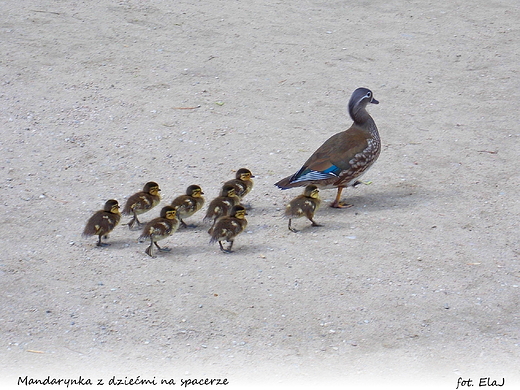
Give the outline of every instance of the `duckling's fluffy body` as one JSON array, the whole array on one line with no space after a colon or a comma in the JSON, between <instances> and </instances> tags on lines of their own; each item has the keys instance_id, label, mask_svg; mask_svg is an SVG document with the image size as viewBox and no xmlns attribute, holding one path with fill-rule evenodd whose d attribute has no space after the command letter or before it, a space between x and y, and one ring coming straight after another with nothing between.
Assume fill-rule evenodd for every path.
<instances>
[{"instance_id":1,"label":"duckling's fluffy body","mask_svg":"<svg viewBox=\"0 0 520 390\"><path fill-rule=\"evenodd\" d=\"M204 220L205 221L213 220L213 225L219 217L226 216L231 212L232 207L240 204L240 199L236 195L234 187L230 185L223 185L219 196L215 198L209 204Z\"/></svg>"},{"instance_id":2,"label":"duckling's fluffy body","mask_svg":"<svg viewBox=\"0 0 520 390\"><path fill-rule=\"evenodd\" d=\"M221 250L226 253L230 253L236 236L243 232L247 226L247 220L245 219L246 211L244 207L240 205L236 206L233 206L230 215L225 216L218 218L213 227L210 228L208 232L211 236L210 243L218 242ZM227 248L224 247L223 240L229 243Z\"/></svg>"},{"instance_id":3,"label":"duckling's fluffy body","mask_svg":"<svg viewBox=\"0 0 520 390\"><path fill-rule=\"evenodd\" d=\"M123 214L130 215L134 215L128 224L129 228L133 229L136 224L139 229L142 225L137 216L150 210L159 204L161 199L159 193L160 189L157 183L153 182L147 182L144 187L143 190L130 196L127 201L123 210Z\"/></svg>"},{"instance_id":4,"label":"duckling's fluffy body","mask_svg":"<svg viewBox=\"0 0 520 390\"><path fill-rule=\"evenodd\" d=\"M254 184L252 178L254 178L251 171L245 168L240 168L236 173L235 179L230 180L224 183L224 185L231 185L235 189L235 193L241 201L252 189Z\"/></svg>"},{"instance_id":5,"label":"duckling's fluffy body","mask_svg":"<svg viewBox=\"0 0 520 390\"><path fill-rule=\"evenodd\" d=\"M100 210L90 217L85 227L82 235L85 237L96 235L99 237L96 246L105 246L111 244L102 243L102 237L107 238L107 235L117 226L120 221L121 217L117 200L111 199L106 202L103 210Z\"/></svg>"},{"instance_id":6,"label":"duckling's fluffy body","mask_svg":"<svg viewBox=\"0 0 520 390\"><path fill-rule=\"evenodd\" d=\"M172 201L171 205L177 209L177 217L180 221L181 226L186 227L188 225L182 220L191 216L201 209L205 202L204 198L202 197L203 193L201 187L197 185L190 185L187 189L185 195L179 196Z\"/></svg>"},{"instance_id":7,"label":"duckling's fluffy body","mask_svg":"<svg viewBox=\"0 0 520 390\"><path fill-rule=\"evenodd\" d=\"M143 230L139 240L141 242L147 239L150 239L150 244L145 252L151 257L156 257L154 251L154 245L160 251L170 251L171 249L164 247L160 247L156 242L171 236L179 227L180 223L176 216L176 208L171 206L164 206L161 211L160 217L154 219L147 223Z\"/></svg>"},{"instance_id":8,"label":"duckling's fluffy body","mask_svg":"<svg viewBox=\"0 0 520 390\"><path fill-rule=\"evenodd\" d=\"M313 226L321 226L314 221L314 215L320 206L321 202L319 195L319 188L315 185L309 185L304 188L304 193L291 200L286 207L285 216L289 218L288 227L292 232L297 232L297 230L291 227L292 219L304 217L310 220Z\"/></svg>"}]
</instances>

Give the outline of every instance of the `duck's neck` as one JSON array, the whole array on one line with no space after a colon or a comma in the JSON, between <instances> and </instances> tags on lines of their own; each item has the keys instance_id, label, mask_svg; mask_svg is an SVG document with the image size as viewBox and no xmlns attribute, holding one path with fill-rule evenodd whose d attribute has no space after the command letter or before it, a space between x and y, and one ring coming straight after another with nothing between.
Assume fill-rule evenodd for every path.
<instances>
[{"instance_id":1,"label":"duck's neck","mask_svg":"<svg viewBox=\"0 0 520 390\"><path fill-rule=\"evenodd\" d=\"M372 118L365 108L365 106L356 105L354 106L350 106L349 109L349 114L356 124L361 125L365 124L367 122Z\"/></svg>"},{"instance_id":2,"label":"duck's neck","mask_svg":"<svg viewBox=\"0 0 520 390\"><path fill-rule=\"evenodd\" d=\"M352 107L349 107L349 111L350 115L354 122L357 127L364 129L370 133L375 138L379 138L377 127L373 119L365 108L365 106L356 106Z\"/></svg>"}]
</instances>

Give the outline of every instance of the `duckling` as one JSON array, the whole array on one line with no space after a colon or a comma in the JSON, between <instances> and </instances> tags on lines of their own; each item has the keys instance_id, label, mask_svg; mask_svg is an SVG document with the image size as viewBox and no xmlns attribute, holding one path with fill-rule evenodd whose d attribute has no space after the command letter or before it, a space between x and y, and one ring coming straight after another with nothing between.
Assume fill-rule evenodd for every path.
<instances>
[{"instance_id":1,"label":"duckling","mask_svg":"<svg viewBox=\"0 0 520 390\"><path fill-rule=\"evenodd\" d=\"M210 243L218 242L221 250L225 253L231 253L234 240L238 234L240 234L247 226L247 221L244 216L247 215L246 210L242 205L236 205L231 210L230 215L221 217L217 220L213 227L211 227L208 231L211 237ZM230 245L225 249L222 243L225 239Z\"/></svg>"},{"instance_id":2,"label":"duckling","mask_svg":"<svg viewBox=\"0 0 520 390\"><path fill-rule=\"evenodd\" d=\"M373 119L365 108L369 103L376 104L380 103L374 97L372 91L366 88L358 88L353 92L348 105L349 113L354 122L350 128L334 135L326 141L311 155L298 172L279 181L275 185L282 189L303 186L314 184L322 188L337 188L337 196L330 206L336 208L344 208L352 206L340 202L343 188L359 184L359 178L369 169L379 156L381 149L381 142L377 127Z\"/></svg>"},{"instance_id":3,"label":"duckling","mask_svg":"<svg viewBox=\"0 0 520 390\"><path fill-rule=\"evenodd\" d=\"M180 223L176 216L176 208L171 206L166 206L161 209L160 217L154 219L147 223L138 241L142 242L149 237L150 241L150 246L145 251L150 257L155 258L154 249L154 244L158 249L160 251L171 251L171 249L166 247L160 247L157 243L157 241L164 239L173 234L179 227Z\"/></svg>"},{"instance_id":4,"label":"duckling","mask_svg":"<svg viewBox=\"0 0 520 390\"><path fill-rule=\"evenodd\" d=\"M117 200L111 199L106 202L103 209L96 212L88 221L82 234L85 237L96 235L99 237L96 245L101 247L111 245L107 243L102 243L102 238L108 238L108 234L117 226L120 221L121 215L119 209L120 208Z\"/></svg>"},{"instance_id":5,"label":"duckling","mask_svg":"<svg viewBox=\"0 0 520 390\"><path fill-rule=\"evenodd\" d=\"M141 228L143 224L138 219L137 215L142 214L150 210L159 204L161 199L159 192L161 191L158 184L154 182L147 182L142 191L134 194L129 197L123 210L123 214L132 214L133 216L128 225L131 230L134 230L134 225L137 224L137 228Z\"/></svg>"},{"instance_id":6,"label":"duckling","mask_svg":"<svg viewBox=\"0 0 520 390\"><path fill-rule=\"evenodd\" d=\"M255 177L252 174L250 170L245 168L240 168L236 173L236 178L228 181L223 184L226 185L232 185L235 189L236 194L239 198L241 200L250 192L253 187L253 182L251 179Z\"/></svg>"},{"instance_id":7,"label":"duckling","mask_svg":"<svg viewBox=\"0 0 520 390\"><path fill-rule=\"evenodd\" d=\"M299 231L291 227L292 219L305 216L310 220L313 226L323 226L313 221L314 214L319 208L321 201L319 195L319 188L315 185L307 185L305 188L303 193L291 201L287 206L285 212L285 216L289 218L288 226L289 230L295 232Z\"/></svg>"},{"instance_id":8,"label":"duckling","mask_svg":"<svg viewBox=\"0 0 520 390\"><path fill-rule=\"evenodd\" d=\"M213 220L213 225L215 224L216 220L220 217L228 215L231 210L233 206L240 204L240 200L236 194L234 187L230 185L223 185L219 196L213 199L210 203L207 211L203 221Z\"/></svg>"},{"instance_id":9,"label":"duckling","mask_svg":"<svg viewBox=\"0 0 520 390\"><path fill-rule=\"evenodd\" d=\"M185 195L179 196L172 201L171 205L177 208L177 216L180 221L181 226L186 228L187 226L183 219L191 216L201 209L204 204L205 200L202 196L204 193L199 185L190 185L187 189Z\"/></svg>"}]
</instances>

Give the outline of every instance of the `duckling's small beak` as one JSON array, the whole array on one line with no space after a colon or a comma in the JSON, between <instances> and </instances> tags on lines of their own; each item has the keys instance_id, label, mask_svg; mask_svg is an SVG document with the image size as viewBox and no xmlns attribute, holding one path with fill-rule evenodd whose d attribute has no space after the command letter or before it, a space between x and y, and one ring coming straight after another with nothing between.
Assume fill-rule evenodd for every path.
<instances>
[{"instance_id":1,"label":"duckling's small beak","mask_svg":"<svg viewBox=\"0 0 520 390\"><path fill-rule=\"evenodd\" d=\"M379 101L373 98L371 98L373 99L369 102L375 104L379 104Z\"/></svg>"}]
</instances>

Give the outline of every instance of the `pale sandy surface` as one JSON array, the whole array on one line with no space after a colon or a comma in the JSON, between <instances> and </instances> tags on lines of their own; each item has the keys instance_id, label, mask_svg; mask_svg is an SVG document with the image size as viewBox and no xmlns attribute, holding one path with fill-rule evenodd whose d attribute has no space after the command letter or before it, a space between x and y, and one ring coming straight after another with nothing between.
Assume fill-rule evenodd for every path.
<instances>
[{"instance_id":1,"label":"pale sandy surface","mask_svg":"<svg viewBox=\"0 0 520 390\"><path fill-rule=\"evenodd\" d=\"M517 1L264 1L19 1L0 1L0 79L2 253L0 264L1 381L12 386L18 377L134 377L179 378L227 377L232 384L295 384L342 383L344 388L362 388L354 384L428 383L435 388L455 389L458 377L506 379L505 390L520 387L519 142L519 6ZM202 185L208 201L218 194L220 185L244 165L257 176L249 201L249 230L237 239L235 254L225 255L209 244L202 212L189 220L198 227L178 232L164 243L174 250L153 260L144 254L145 245L136 242L138 234L121 225L110 236L111 247L100 249L80 235L86 220L111 197L123 201L150 179L160 183L165 205L192 183ZM354 88L370 87L381 104L369 108L380 130L383 146L381 157L364 178L373 184L345 191L345 198L355 206L344 211L322 207L315 218L325 226L290 233L280 215L284 206L300 189L281 192L272 183L295 171L325 138L351 125L345 106ZM333 199L335 191L322 191L325 205ZM145 221L158 215L159 207L143 217Z\"/></svg>"}]
</instances>

